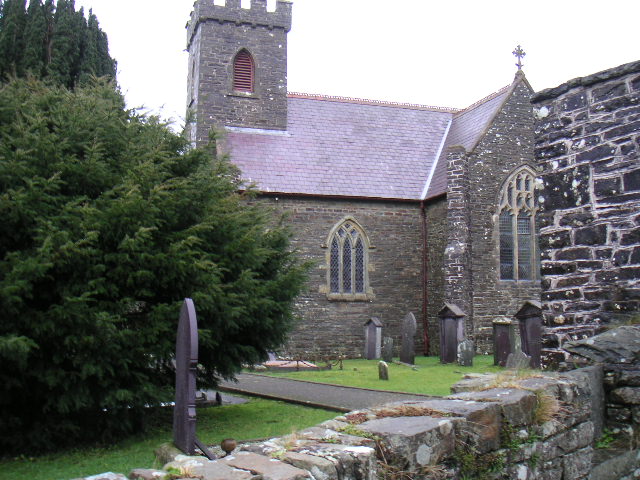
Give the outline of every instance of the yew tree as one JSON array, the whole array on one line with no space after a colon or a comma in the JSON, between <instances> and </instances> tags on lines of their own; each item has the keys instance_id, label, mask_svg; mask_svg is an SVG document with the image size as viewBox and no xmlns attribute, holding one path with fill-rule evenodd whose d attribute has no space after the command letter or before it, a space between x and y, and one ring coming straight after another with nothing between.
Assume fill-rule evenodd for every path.
<instances>
[{"instance_id":1,"label":"yew tree","mask_svg":"<svg viewBox=\"0 0 640 480\"><path fill-rule=\"evenodd\" d=\"M200 386L212 387L220 377L229 378L245 364L255 363L282 344L292 324L292 301L302 286L306 270L290 249L289 233L272 213L240 191L238 172L225 158L217 158L213 149L194 149L159 120L126 109L119 90L106 81L94 81L73 91L34 80L14 79L0 86L0 331L0 452L64 446L82 440L104 439L141 429L147 408L171 399L174 380L172 363L180 304L186 296L194 299L198 315L200 336Z\"/></svg>"}]
</instances>

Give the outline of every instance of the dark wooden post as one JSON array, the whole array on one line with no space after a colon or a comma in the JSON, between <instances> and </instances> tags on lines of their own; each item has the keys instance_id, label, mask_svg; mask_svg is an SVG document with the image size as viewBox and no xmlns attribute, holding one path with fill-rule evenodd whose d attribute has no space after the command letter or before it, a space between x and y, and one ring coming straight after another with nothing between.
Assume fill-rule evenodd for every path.
<instances>
[{"instance_id":1,"label":"dark wooden post","mask_svg":"<svg viewBox=\"0 0 640 480\"><path fill-rule=\"evenodd\" d=\"M498 365L504 367L510 354L514 352L514 324L508 317L501 317L493 320L494 360L494 365Z\"/></svg>"},{"instance_id":2,"label":"dark wooden post","mask_svg":"<svg viewBox=\"0 0 640 480\"><path fill-rule=\"evenodd\" d=\"M522 340L522 348L523 352L531 357L530 363L532 368L537 369L541 367L541 345L542 323L542 311L540 302L534 301L526 301L521 308L515 315L519 322L520 332Z\"/></svg>"},{"instance_id":3,"label":"dark wooden post","mask_svg":"<svg viewBox=\"0 0 640 480\"><path fill-rule=\"evenodd\" d=\"M365 330L365 351L364 355L367 360L375 359L379 359L381 355L382 334L382 323L377 317L373 317L367 321L364 326Z\"/></svg>"},{"instance_id":4,"label":"dark wooden post","mask_svg":"<svg viewBox=\"0 0 640 480\"><path fill-rule=\"evenodd\" d=\"M173 432L174 444L181 450L189 455L194 455L196 445L210 460L215 458L201 442L196 438L196 404L195 400L196 386L196 373L198 361L198 345L197 322L195 307L193 301L187 297L184 301L180 314L176 342L176 391L173 422Z\"/></svg>"},{"instance_id":5,"label":"dark wooden post","mask_svg":"<svg viewBox=\"0 0 640 480\"><path fill-rule=\"evenodd\" d=\"M464 319L466 315L458 306L451 304L446 304L439 312L440 322L440 359L441 363L453 363L457 361L457 353L458 345L464 338Z\"/></svg>"}]
</instances>

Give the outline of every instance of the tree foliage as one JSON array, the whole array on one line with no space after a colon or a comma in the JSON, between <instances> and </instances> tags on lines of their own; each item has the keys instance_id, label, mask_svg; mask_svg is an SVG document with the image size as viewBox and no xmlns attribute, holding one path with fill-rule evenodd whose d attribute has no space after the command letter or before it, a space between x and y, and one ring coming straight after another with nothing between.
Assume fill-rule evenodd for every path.
<instances>
[{"instance_id":1,"label":"tree foliage","mask_svg":"<svg viewBox=\"0 0 640 480\"><path fill-rule=\"evenodd\" d=\"M92 76L109 76L115 79L116 69L116 62L109 56L107 36L100 28L97 18L91 10L87 19L82 8L76 12L74 0L58 0L57 5L51 0L30 0L27 8L26 0L5 0L0 6L0 80L12 75L21 77L27 75L50 79L72 89Z\"/></svg>"},{"instance_id":2,"label":"tree foliage","mask_svg":"<svg viewBox=\"0 0 640 480\"><path fill-rule=\"evenodd\" d=\"M99 80L71 91L32 79L14 79L0 87L0 293L0 451L24 450L29 447L45 448L102 435L111 436L139 428L145 406L166 399L174 384L172 361L179 310L184 297L193 297L198 314L200 337L200 383L212 387L220 377L230 378L244 364L266 359L266 352L282 344L292 323L291 305L303 282L305 269L289 248L289 234L272 213L238 193L238 172L225 160L208 151L187 149L186 141L157 120L125 110L123 99L113 85Z\"/></svg>"}]
</instances>

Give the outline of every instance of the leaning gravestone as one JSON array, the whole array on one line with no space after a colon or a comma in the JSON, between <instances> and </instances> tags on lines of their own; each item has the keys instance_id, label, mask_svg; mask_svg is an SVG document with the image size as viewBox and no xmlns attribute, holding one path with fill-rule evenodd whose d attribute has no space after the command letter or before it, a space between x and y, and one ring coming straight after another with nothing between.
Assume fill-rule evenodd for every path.
<instances>
[{"instance_id":1,"label":"leaning gravestone","mask_svg":"<svg viewBox=\"0 0 640 480\"><path fill-rule=\"evenodd\" d=\"M522 352L522 350L518 350L507 357L505 368L512 370L520 370L527 369L531 368L531 357Z\"/></svg>"},{"instance_id":2,"label":"leaning gravestone","mask_svg":"<svg viewBox=\"0 0 640 480\"><path fill-rule=\"evenodd\" d=\"M402 328L402 342L400 354L400 362L413 365L415 362L415 353L414 338L416 333L417 327L416 321L414 315L410 312L404 317Z\"/></svg>"},{"instance_id":3,"label":"leaning gravestone","mask_svg":"<svg viewBox=\"0 0 640 480\"><path fill-rule=\"evenodd\" d=\"M461 366L473 366L473 360L475 351L474 342L468 339L467 339L458 344L457 355L457 363Z\"/></svg>"},{"instance_id":4,"label":"leaning gravestone","mask_svg":"<svg viewBox=\"0 0 640 480\"><path fill-rule=\"evenodd\" d=\"M384 361L380 361L378 365L379 373L379 379L382 380L389 380L388 368L388 364Z\"/></svg>"},{"instance_id":5,"label":"leaning gravestone","mask_svg":"<svg viewBox=\"0 0 640 480\"><path fill-rule=\"evenodd\" d=\"M212 461L216 457L196 438L196 373L198 361L198 344L197 321L194 303L188 298L184 300L180 315L177 334L175 366L176 372L176 391L173 424L173 432L174 444L181 450L189 455L194 455L196 446Z\"/></svg>"},{"instance_id":6,"label":"leaning gravestone","mask_svg":"<svg viewBox=\"0 0 640 480\"><path fill-rule=\"evenodd\" d=\"M382 358L386 363L391 363L393 359L393 337L384 337L382 349Z\"/></svg>"}]
</instances>

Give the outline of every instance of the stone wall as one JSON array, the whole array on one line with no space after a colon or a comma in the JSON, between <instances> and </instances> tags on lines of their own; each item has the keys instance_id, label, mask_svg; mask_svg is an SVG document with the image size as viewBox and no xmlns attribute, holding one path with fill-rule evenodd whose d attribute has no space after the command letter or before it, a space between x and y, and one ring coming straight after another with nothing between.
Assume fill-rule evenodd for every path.
<instances>
[{"instance_id":1,"label":"stone wall","mask_svg":"<svg viewBox=\"0 0 640 480\"><path fill-rule=\"evenodd\" d=\"M190 133L193 142L199 145L207 143L210 129L221 125L284 130L287 126L287 34L291 27L291 2L284 0L278 0L276 12L266 12L266 0L252 0L251 9L240 8L240 0L227 0L226 6L214 5L214 0L197 0L194 5L187 33L187 48L189 52L188 108L195 113L197 122ZM253 93L235 92L232 87L233 63L236 54L244 48L250 52L255 63L255 89Z\"/></svg>"},{"instance_id":2,"label":"stone wall","mask_svg":"<svg viewBox=\"0 0 640 480\"><path fill-rule=\"evenodd\" d=\"M276 214L284 214L294 235L293 246L300 253L302 260L314 262L306 290L296 300L296 310L300 319L282 355L308 355L308 359L320 355L344 354L353 357L362 355L364 350L364 323L372 317L378 317L383 323L383 336L393 336L396 347L400 344L400 328L402 320L408 312L413 312L419 322L416 337L416 353L422 352L422 262L423 258L421 212L419 203L352 200L263 196L261 201L276 209ZM328 298L327 262L328 248L326 244L331 229L339 222L348 217L352 218L363 228L371 243L368 273L372 295L365 301L332 300Z\"/></svg>"},{"instance_id":3,"label":"stone wall","mask_svg":"<svg viewBox=\"0 0 640 480\"><path fill-rule=\"evenodd\" d=\"M456 303L467 315L467 334L475 339L477 352L488 353L493 350L492 322L498 316L513 316L526 300L539 300L540 290L539 281L500 281L499 266L498 208L499 194L503 183L516 168L525 165L534 167L533 150L533 123L531 107L529 101L532 91L523 77L517 77L512 91L473 151L464 153L458 148L449 151L448 158L449 163L447 200L449 213L447 254L445 259L447 302Z\"/></svg>"},{"instance_id":4,"label":"stone wall","mask_svg":"<svg viewBox=\"0 0 640 480\"><path fill-rule=\"evenodd\" d=\"M546 362L550 364L563 361L567 355L560 349L565 341L593 335L604 324L627 321L636 317L640 304L640 166L637 159L640 146L640 61L574 80L555 88L540 92L532 99L537 109L536 133L536 157L542 170L541 176L544 182L544 213L541 224L543 291L542 299L547 327L544 344Z\"/></svg>"},{"instance_id":5,"label":"stone wall","mask_svg":"<svg viewBox=\"0 0 640 480\"><path fill-rule=\"evenodd\" d=\"M444 197L427 204L425 209L426 219L427 269L427 315L429 328L430 346L429 355L438 355L440 350L439 337L439 318L438 313L445 303L444 282L445 272L444 267L444 254L447 238L447 203Z\"/></svg>"},{"instance_id":6,"label":"stone wall","mask_svg":"<svg viewBox=\"0 0 640 480\"><path fill-rule=\"evenodd\" d=\"M128 478L150 480L161 477L170 466L207 480L224 479L229 480L269 478L283 480L365 480L388 479L435 480L449 479L578 480L630 480L640 464L637 452L623 452L601 463L593 461L598 456L594 443L602 430L602 368L594 366L563 374L502 377L502 381L509 385L500 387L500 378L473 378L454 386L455 393L446 398L395 403L366 410L355 411L285 437L240 445L230 456L212 461L199 457L177 456L161 470L134 470ZM486 389L488 380L494 382L495 387Z\"/></svg>"}]
</instances>

